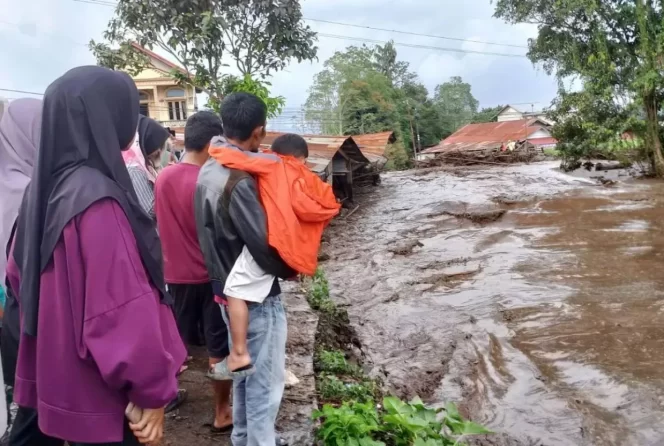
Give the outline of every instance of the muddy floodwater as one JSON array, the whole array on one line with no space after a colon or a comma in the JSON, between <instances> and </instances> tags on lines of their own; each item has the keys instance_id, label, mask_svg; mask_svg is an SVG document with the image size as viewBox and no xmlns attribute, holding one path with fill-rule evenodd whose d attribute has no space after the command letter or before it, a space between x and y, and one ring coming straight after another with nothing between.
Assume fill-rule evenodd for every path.
<instances>
[{"instance_id":1,"label":"muddy floodwater","mask_svg":"<svg viewBox=\"0 0 664 446\"><path fill-rule=\"evenodd\" d=\"M346 220L335 221L325 246L331 260L324 263L333 299L346 307L359 340L358 351L370 373L381 378L389 389L403 397L418 395L433 405L456 400L467 415L500 433L475 444L510 445L664 445L664 202L664 183L620 177L613 187L598 186L593 180L566 175L547 163L522 166L413 171L384 175L382 185L361 196L361 207Z\"/></svg>"}]
</instances>

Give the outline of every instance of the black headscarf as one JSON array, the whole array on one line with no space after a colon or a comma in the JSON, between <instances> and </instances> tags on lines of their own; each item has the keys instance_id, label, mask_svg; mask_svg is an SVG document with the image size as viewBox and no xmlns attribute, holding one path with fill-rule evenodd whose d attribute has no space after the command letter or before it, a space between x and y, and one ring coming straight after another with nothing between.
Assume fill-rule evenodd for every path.
<instances>
[{"instance_id":1,"label":"black headscarf","mask_svg":"<svg viewBox=\"0 0 664 446\"><path fill-rule=\"evenodd\" d=\"M163 147L170 135L169 131L156 121L140 114L138 122L138 127L139 145L143 154L147 157Z\"/></svg>"},{"instance_id":2,"label":"black headscarf","mask_svg":"<svg viewBox=\"0 0 664 446\"><path fill-rule=\"evenodd\" d=\"M37 332L41 273L47 265L64 228L72 219L103 198L113 198L122 207L131 225L143 263L155 287L160 290L163 302L170 304L172 300L165 290L160 243L151 218L141 209L120 152L128 147L136 134L139 110L139 96L133 81L126 74L99 67L87 66L72 69L49 86L44 97L41 142L32 180L26 191L19 214L14 253L14 257L21 274L20 300L23 318L22 329L25 334L35 336Z\"/></svg>"}]
</instances>

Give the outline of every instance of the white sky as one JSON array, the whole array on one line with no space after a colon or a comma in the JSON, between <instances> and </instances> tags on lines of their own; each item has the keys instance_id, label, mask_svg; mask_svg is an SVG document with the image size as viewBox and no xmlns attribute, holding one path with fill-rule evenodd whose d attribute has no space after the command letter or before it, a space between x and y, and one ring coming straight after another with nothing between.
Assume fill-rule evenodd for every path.
<instances>
[{"instance_id":1,"label":"white sky","mask_svg":"<svg viewBox=\"0 0 664 446\"><path fill-rule=\"evenodd\" d=\"M86 46L90 39L100 40L113 11L111 7L75 2L71 0L0 0L0 44L0 88L43 92L49 83L72 67L96 63ZM526 45L528 38L536 34L535 28L528 25L508 25L492 17L493 7L490 0L302 0L302 6L305 17L360 25L492 42ZM460 76L472 85L472 91L482 107L503 104L533 103L536 110L548 106L556 94L556 81L534 66L527 59L476 54L465 54L426 49L397 46L400 60L407 60L431 93L437 84L445 82L452 76ZM322 63L336 51L362 43L320 36L318 44L318 61L294 64L272 78L272 93L287 98L286 113L300 106L305 100L314 75L322 69ZM323 33L405 43L501 53L525 53L526 49L437 39L313 22L308 22L314 30ZM0 91L0 96L19 97L23 95ZM530 105L519 105L522 109L530 110Z\"/></svg>"}]
</instances>

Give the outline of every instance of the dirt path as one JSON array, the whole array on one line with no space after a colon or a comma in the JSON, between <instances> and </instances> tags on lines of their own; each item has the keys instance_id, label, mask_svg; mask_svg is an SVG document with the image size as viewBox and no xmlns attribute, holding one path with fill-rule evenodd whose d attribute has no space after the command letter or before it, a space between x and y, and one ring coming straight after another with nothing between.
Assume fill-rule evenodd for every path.
<instances>
[{"instance_id":1,"label":"dirt path","mask_svg":"<svg viewBox=\"0 0 664 446\"><path fill-rule=\"evenodd\" d=\"M418 395L434 405L449 400L459 401L467 414L500 432L487 445L664 445L664 381L661 369L664 353L664 329L661 299L664 284L661 251L664 241L661 228L664 217L664 184L641 182L606 188L553 171L551 163L515 167L403 172L385 176L381 187L364 196L362 207L347 221L337 220L329 235L326 250L331 259L324 264L334 301L347 307L362 344L360 355L394 392L403 397Z\"/></svg>"},{"instance_id":2,"label":"dirt path","mask_svg":"<svg viewBox=\"0 0 664 446\"><path fill-rule=\"evenodd\" d=\"M284 298L288 314L289 332L287 348L287 367L300 380L299 384L286 390L278 422L278 428L293 446L314 444L311 438L312 426L310 415L316 407L315 384L312 358L314 345L314 339L317 323L317 316L310 311L305 299L295 284L286 284ZM189 396L188 401L178 410L167 416L164 446L231 446L229 435L211 435L209 427L203 425L212 421L213 415L212 390L205 375L207 357L203 348L192 352L195 358L190 367L180 378L180 387L188 390Z\"/></svg>"}]
</instances>

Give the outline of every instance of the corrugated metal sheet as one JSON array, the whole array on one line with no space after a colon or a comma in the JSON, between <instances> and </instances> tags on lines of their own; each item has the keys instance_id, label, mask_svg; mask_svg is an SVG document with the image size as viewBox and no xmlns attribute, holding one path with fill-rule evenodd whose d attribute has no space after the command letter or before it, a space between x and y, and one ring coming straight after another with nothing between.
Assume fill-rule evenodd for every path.
<instances>
[{"instance_id":1,"label":"corrugated metal sheet","mask_svg":"<svg viewBox=\"0 0 664 446\"><path fill-rule=\"evenodd\" d=\"M344 154L352 161L360 165L369 164L370 160L365 157L353 139L347 136L336 136L306 135L300 135L306 140L309 147L310 157L332 160L339 150L342 149ZM285 133L280 132L267 132L266 136L263 142L263 146L269 148L276 138L277 138Z\"/></svg>"},{"instance_id":2,"label":"corrugated metal sheet","mask_svg":"<svg viewBox=\"0 0 664 446\"><path fill-rule=\"evenodd\" d=\"M511 140L523 140L536 131L547 127L538 120L514 120L516 121L496 122L474 124L470 124L465 126L444 140L443 143L474 142L498 141L503 142Z\"/></svg>"},{"instance_id":3,"label":"corrugated metal sheet","mask_svg":"<svg viewBox=\"0 0 664 446\"><path fill-rule=\"evenodd\" d=\"M359 147L363 154L371 159L370 155L377 157L385 157L385 151L388 145L397 141L394 132L389 131L379 133L360 135L356 135L352 137Z\"/></svg>"},{"instance_id":4,"label":"corrugated metal sheet","mask_svg":"<svg viewBox=\"0 0 664 446\"><path fill-rule=\"evenodd\" d=\"M522 120L474 124L470 124L465 126L444 140L438 145L423 151L422 153L439 153L449 151L463 151L484 150L498 148L504 143L511 141L525 140L527 136L541 130L547 130L547 126L543 122L536 119L530 120Z\"/></svg>"},{"instance_id":5,"label":"corrugated metal sheet","mask_svg":"<svg viewBox=\"0 0 664 446\"><path fill-rule=\"evenodd\" d=\"M458 151L463 152L480 151L498 149L502 146L503 142L460 142L456 143L443 143L425 150L421 154L433 154L447 152L453 152Z\"/></svg>"}]
</instances>

